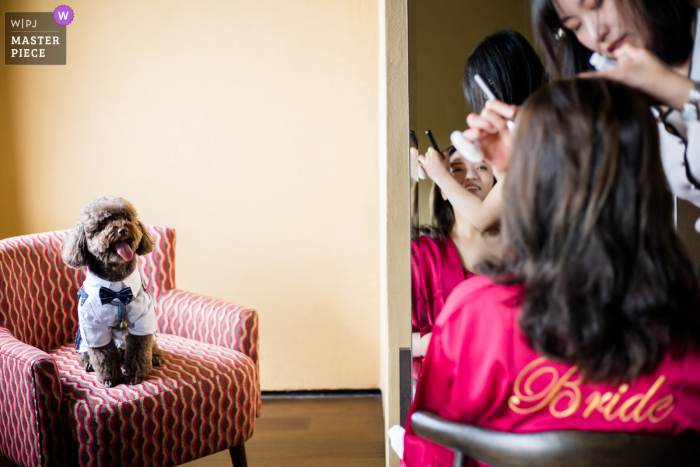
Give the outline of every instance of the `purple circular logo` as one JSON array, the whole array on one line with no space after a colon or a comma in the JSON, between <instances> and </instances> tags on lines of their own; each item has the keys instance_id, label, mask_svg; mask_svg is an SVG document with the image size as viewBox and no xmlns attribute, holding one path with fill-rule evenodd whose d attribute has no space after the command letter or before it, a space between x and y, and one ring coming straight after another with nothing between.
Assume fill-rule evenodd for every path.
<instances>
[{"instance_id":1,"label":"purple circular logo","mask_svg":"<svg viewBox=\"0 0 700 467\"><path fill-rule=\"evenodd\" d=\"M74 18L74 13L72 9L68 6L64 5L60 5L54 10L53 15L54 20L57 24L62 26L66 26L72 22Z\"/></svg>"}]
</instances>

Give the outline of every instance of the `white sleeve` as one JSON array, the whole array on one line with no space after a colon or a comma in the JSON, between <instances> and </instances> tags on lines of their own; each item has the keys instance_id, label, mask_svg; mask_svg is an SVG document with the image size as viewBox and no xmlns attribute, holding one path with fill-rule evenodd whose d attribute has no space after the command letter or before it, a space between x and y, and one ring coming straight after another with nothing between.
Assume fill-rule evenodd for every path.
<instances>
[{"instance_id":1,"label":"white sleeve","mask_svg":"<svg viewBox=\"0 0 700 467\"><path fill-rule=\"evenodd\" d=\"M691 176L696 183L700 182L700 121L687 122L687 135L688 141L687 146L687 150L685 155Z\"/></svg>"},{"instance_id":2,"label":"white sleeve","mask_svg":"<svg viewBox=\"0 0 700 467\"><path fill-rule=\"evenodd\" d=\"M687 147L684 156L684 161L687 165L687 177L694 186L694 190L693 199L686 198L694 204L700 206L698 200L700 189L700 170L700 121L685 122L687 128L686 133ZM696 12L694 45L692 54L690 76L695 82L700 81L700 41L700 7Z\"/></svg>"},{"instance_id":3,"label":"white sleeve","mask_svg":"<svg viewBox=\"0 0 700 467\"><path fill-rule=\"evenodd\" d=\"M659 132L661 151L661 155L664 171L671 190L675 196L686 200L700 207L700 190L690 180L688 174L693 175L694 168L700 176L700 122L694 122L695 126L688 126L688 136L689 142L688 147L679 137L667 132L662 122L659 126ZM686 149L688 161L686 164Z\"/></svg>"}]
</instances>

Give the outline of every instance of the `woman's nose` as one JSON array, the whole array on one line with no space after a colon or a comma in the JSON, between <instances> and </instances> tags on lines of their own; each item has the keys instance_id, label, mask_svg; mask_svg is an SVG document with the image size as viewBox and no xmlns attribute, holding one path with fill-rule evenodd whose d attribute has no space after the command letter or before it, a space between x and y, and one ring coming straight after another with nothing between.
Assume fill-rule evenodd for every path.
<instances>
[{"instance_id":1,"label":"woman's nose","mask_svg":"<svg viewBox=\"0 0 700 467\"><path fill-rule=\"evenodd\" d=\"M606 40L610 30L607 26L599 21L597 18L590 20L586 21L586 27L591 37L598 43L604 43Z\"/></svg>"}]
</instances>

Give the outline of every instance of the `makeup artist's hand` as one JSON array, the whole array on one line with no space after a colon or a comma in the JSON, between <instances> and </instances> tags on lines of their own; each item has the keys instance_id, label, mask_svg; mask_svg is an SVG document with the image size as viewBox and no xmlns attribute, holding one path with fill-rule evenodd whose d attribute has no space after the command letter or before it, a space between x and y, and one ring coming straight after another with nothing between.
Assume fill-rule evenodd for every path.
<instances>
[{"instance_id":1,"label":"makeup artist's hand","mask_svg":"<svg viewBox=\"0 0 700 467\"><path fill-rule=\"evenodd\" d=\"M449 168L449 156L446 152L440 153L433 148L429 148L425 156L421 155L418 156L420 164L429 178L439 185L444 178L445 177L451 176Z\"/></svg>"},{"instance_id":2,"label":"makeup artist's hand","mask_svg":"<svg viewBox=\"0 0 700 467\"><path fill-rule=\"evenodd\" d=\"M485 160L490 163L494 170L500 173L507 172L511 141L511 133L507 125L507 120L513 120L518 111L518 107L509 105L499 101L488 100L480 115L472 113L467 118L467 122L470 128L463 133L465 137L472 142L478 141Z\"/></svg>"},{"instance_id":3,"label":"makeup artist's hand","mask_svg":"<svg viewBox=\"0 0 700 467\"><path fill-rule=\"evenodd\" d=\"M662 104L678 110L682 109L683 105L688 102L690 90L694 87L693 81L664 63L650 51L625 43L613 52L618 64L617 68L602 72L592 72L581 74L582 77L590 77L610 79L642 91L656 99Z\"/></svg>"}]
</instances>

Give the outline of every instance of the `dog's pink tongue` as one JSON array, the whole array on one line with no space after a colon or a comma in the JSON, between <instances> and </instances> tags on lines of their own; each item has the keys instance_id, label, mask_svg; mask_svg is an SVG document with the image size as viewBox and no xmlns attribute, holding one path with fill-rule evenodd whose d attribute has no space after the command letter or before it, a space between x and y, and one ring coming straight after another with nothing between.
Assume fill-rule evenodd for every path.
<instances>
[{"instance_id":1,"label":"dog's pink tongue","mask_svg":"<svg viewBox=\"0 0 700 467\"><path fill-rule=\"evenodd\" d=\"M131 260L133 256L133 252L129 245L125 242L121 241L123 242L119 242L115 245L116 247L117 252L125 261L129 261Z\"/></svg>"}]
</instances>

